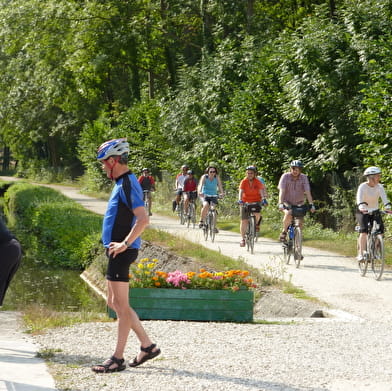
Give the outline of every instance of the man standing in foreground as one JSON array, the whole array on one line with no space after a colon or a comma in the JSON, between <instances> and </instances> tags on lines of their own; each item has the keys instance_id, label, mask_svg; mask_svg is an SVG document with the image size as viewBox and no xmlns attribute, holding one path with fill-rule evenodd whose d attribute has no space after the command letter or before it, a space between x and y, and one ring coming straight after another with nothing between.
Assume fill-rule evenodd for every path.
<instances>
[{"instance_id":1,"label":"man standing in foreground","mask_svg":"<svg viewBox=\"0 0 392 391\"><path fill-rule=\"evenodd\" d=\"M141 344L141 351L129 365L135 367L159 355L161 351L152 342L145 331L136 313L129 305L129 267L136 260L141 241L140 236L149 222L144 206L142 189L135 176L128 168L129 143L124 139L114 139L104 143L99 147L97 159L102 162L102 167L109 178L115 181L103 222L102 240L109 260L106 277L108 290L107 295L107 305L117 313L118 325L117 343L113 356L103 363L92 367L93 371L98 373L117 372L125 369L124 358L124 351L130 330L134 331Z\"/></svg>"}]
</instances>

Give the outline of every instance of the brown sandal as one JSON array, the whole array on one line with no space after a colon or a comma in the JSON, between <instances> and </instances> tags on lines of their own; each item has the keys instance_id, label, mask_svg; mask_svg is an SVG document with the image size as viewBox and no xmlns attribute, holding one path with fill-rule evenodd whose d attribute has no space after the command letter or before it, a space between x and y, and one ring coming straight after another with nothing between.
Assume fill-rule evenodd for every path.
<instances>
[{"instance_id":1,"label":"brown sandal","mask_svg":"<svg viewBox=\"0 0 392 391\"><path fill-rule=\"evenodd\" d=\"M152 359L158 356L161 352L162 351L158 348L157 350L153 351L153 350L156 346L156 344L153 344L146 348L143 348L141 345L141 351L148 353L142 357L138 362L137 358L136 356L132 363L131 361L129 364L130 367L136 367L142 364L148 360Z\"/></svg>"},{"instance_id":2,"label":"brown sandal","mask_svg":"<svg viewBox=\"0 0 392 391\"><path fill-rule=\"evenodd\" d=\"M122 371L127 368L125 364L124 366L124 359L119 359L114 356L111 357L103 363L93 366L92 369L95 373L109 373ZM116 366L118 367L110 368L113 364L114 364L118 365Z\"/></svg>"}]
</instances>

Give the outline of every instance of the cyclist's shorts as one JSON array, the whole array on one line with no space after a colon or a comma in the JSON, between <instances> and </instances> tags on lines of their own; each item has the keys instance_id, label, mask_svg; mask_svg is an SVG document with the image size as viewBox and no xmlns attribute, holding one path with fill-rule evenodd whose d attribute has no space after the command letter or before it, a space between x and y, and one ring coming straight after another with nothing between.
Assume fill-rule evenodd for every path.
<instances>
[{"instance_id":1,"label":"cyclist's shorts","mask_svg":"<svg viewBox=\"0 0 392 391\"><path fill-rule=\"evenodd\" d=\"M106 280L112 281L129 282L129 273L130 265L137 259L138 253L138 249L126 249L128 250L118 254L114 259L112 256L108 256L108 250L105 251L109 259L106 276Z\"/></svg>"},{"instance_id":2,"label":"cyclist's shorts","mask_svg":"<svg viewBox=\"0 0 392 391\"><path fill-rule=\"evenodd\" d=\"M308 206L304 205L300 205L302 206L291 206L291 213L293 217L304 217L306 214L308 210Z\"/></svg>"},{"instance_id":3,"label":"cyclist's shorts","mask_svg":"<svg viewBox=\"0 0 392 391\"><path fill-rule=\"evenodd\" d=\"M371 215L367 214L364 214L357 210L356 215L356 219L358 223L359 227L358 233L368 233L368 226L369 220L372 225L374 219L379 225L379 233L384 233L384 226L382 218L379 212Z\"/></svg>"},{"instance_id":4,"label":"cyclist's shorts","mask_svg":"<svg viewBox=\"0 0 392 391\"><path fill-rule=\"evenodd\" d=\"M197 199L197 192L195 191L190 191L192 192L187 192L187 194L189 198L189 200L193 200Z\"/></svg>"},{"instance_id":5,"label":"cyclist's shorts","mask_svg":"<svg viewBox=\"0 0 392 391\"><path fill-rule=\"evenodd\" d=\"M204 201L208 202L210 204L212 203L216 205L218 204L218 199L217 197L205 196L204 199Z\"/></svg>"},{"instance_id":6,"label":"cyclist's shorts","mask_svg":"<svg viewBox=\"0 0 392 391\"><path fill-rule=\"evenodd\" d=\"M249 203L251 204L241 206L240 211L242 221L243 220L249 219L248 218L251 212L256 213L260 213L261 209L261 207L260 203Z\"/></svg>"}]
</instances>

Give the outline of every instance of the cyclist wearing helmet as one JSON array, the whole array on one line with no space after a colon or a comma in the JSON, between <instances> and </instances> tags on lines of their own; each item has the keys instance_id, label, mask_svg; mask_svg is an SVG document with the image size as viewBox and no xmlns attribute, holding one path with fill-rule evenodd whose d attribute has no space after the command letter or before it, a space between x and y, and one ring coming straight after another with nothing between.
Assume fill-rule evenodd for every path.
<instances>
[{"instance_id":1,"label":"cyclist wearing helmet","mask_svg":"<svg viewBox=\"0 0 392 391\"><path fill-rule=\"evenodd\" d=\"M187 172L189 169L188 165L185 164L181 166L181 172L177 174L175 181L175 189L176 197L174 202L173 200L173 212L178 209L179 203L180 205L181 198L183 191L183 187L185 179L187 176Z\"/></svg>"},{"instance_id":2,"label":"cyclist wearing helmet","mask_svg":"<svg viewBox=\"0 0 392 391\"><path fill-rule=\"evenodd\" d=\"M240 225L241 240L240 247L245 247L245 238L250 210L254 212L256 219L256 231L259 231L259 228L261 220L261 203L267 204L266 199L266 188L256 176L257 170L255 166L248 166L246 169L246 177L240 182L239 189L239 199L241 220ZM251 204L246 207L243 205L244 203Z\"/></svg>"},{"instance_id":3,"label":"cyclist wearing helmet","mask_svg":"<svg viewBox=\"0 0 392 391\"><path fill-rule=\"evenodd\" d=\"M291 222L291 210L286 207L295 206L300 206L304 204L304 197L305 195L310 207L311 212L315 211L313 203L313 199L311 194L309 181L307 176L301 172L304 164L299 160L293 160L290 164L290 172L284 173L281 177L278 185L279 193L279 210L284 212L282 231L280 235L279 240L283 242L286 240L287 229ZM302 220L301 225L302 227Z\"/></svg>"},{"instance_id":4,"label":"cyclist wearing helmet","mask_svg":"<svg viewBox=\"0 0 392 391\"><path fill-rule=\"evenodd\" d=\"M189 202L191 199L193 200L197 198L197 185L198 183L194 175L192 170L188 170L187 175L184 181L183 189L184 201L184 210L186 215L188 212L188 208Z\"/></svg>"},{"instance_id":5,"label":"cyclist wearing helmet","mask_svg":"<svg viewBox=\"0 0 392 391\"><path fill-rule=\"evenodd\" d=\"M156 190L155 189L155 182L154 178L150 175L149 170L148 168L143 168L141 177L139 175L138 181L140 184L142 188L143 192L145 192L147 197L148 197L149 203L149 216L152 216L151 209L152 203L152 199L151 192Z\"/></svg>"},{"instance_id":6,"label":"cyclist wearing helmet","mask_svg":"<svg viewBox=\"0 0 392 391\"><path fill-rule=\"evenodd\" d=\"M202 203L201 215L200 216L199 228L203 228L205 219L209 209L210 202L217 203L217 196L223 197L223 188L221 180L218 174L218 170L216 166L211 164L206 168L204 176L202 176L198 186L198 191L200 199Z\"/></svg>"},{"instance_id":7,"label":"cyclist wearing helmet","mask_svg":"<svg viewBox=\"0 0 392 391\"><path fill-rule=\"evenodd\" d=\"M380 182L381 175L381 171L378 167L374 167L369 167L365 170L363 175L366 176L367 181L359 185L356 196L356 202L358 209L356 213L356 218L359 226L358 251L357 260L360 261L364 259L363 254L366 250L367 242L367 230L369 219L375 219L380 226L380 232L384 233L384 225L380 213L371 214L379 209L379 199L381 198L382 201L386 210L391 210L391 205L388 199L383 186Z\"/></svg>"},{"instance_id":8,"label":"cyclist wearing helmet","mask_svg":"<svg viewBox=\"0 0 392 391\"><path fill-rule=\"evenodd\" d=\"M117 342L113 355L103 363L92 367L93 371L99 373L117 372L125 369L124 358L124 352L130 329L134 331L141 344L141 350L130 366L136 366L157 356L161 351L152 342L143 327L136 313L129 305L129 265L136 260L141 242L140 236L149 222L144 206L142 189L135 176L129 169L127 164L128 160L129 145L125 139L114 139L106 142L99 147L97 158L102 164L102 169L106 172L107 176L115 181L114 185L103 220L102 231L102 241L108 257L108 264L106 276L107 282L107 305L116 312L118 321Z\"/></svg>"}]
</instances>

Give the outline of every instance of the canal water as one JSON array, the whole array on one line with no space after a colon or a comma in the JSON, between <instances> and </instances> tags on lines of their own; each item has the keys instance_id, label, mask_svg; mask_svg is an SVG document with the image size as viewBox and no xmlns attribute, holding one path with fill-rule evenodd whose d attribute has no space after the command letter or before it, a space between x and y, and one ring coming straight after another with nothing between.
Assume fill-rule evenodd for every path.
<instances>
[{"instance_id":1,"label":"canal water","mask_svg":"<svg viewBox=\"0 0 392 391\"><path fill-rule=\"evenodd\" d=\"M58 269L49 269L35 260L25 256L22 259L22 264L11 282L3 304L2 310L22 310L28 306L33 304L59 311L79 311L104 312L106 308L103 298L97 294L82 280L78 271Z\"/></svg>"}]
</instances>

